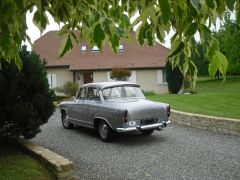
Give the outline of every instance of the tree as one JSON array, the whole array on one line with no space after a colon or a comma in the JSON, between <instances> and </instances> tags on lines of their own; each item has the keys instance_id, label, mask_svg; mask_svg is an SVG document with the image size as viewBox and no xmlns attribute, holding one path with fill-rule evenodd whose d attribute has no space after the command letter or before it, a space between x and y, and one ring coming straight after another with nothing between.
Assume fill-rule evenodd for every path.
<instances>
[{"instance_id":1,"label":"tree","mask_svg":"<svg viewBox=\"0 0 240 180\"><path fill-rule=\"evenodd\" d=\"M240 74L240 27L235 21L230 18L230 12L227 12L224 17L224 22L222 26L220 27L219 31L215 32L214 34L218 41L219 41L219 45L220 49L222 52L228 59L229 64L227 72L230 74Z\"/></svg>"},{"instance_id":2,"label":"tree","mask_svg":"<svg viewBox=\"0 0 240 180\"><path fill-rule=\"evenodd\" d=\"M5 138L22 136L26 138L31 138L35 136L40 130L39 126L47 122L49 117L51 116L54 111L54 106L52 102L54 97L54 93L49 87L43 63L39 60L39 56L33 53L28 52L24 46L19 53L23 66L20 72L14 62L9 63L5 60L2 59L1 62L2 69L0 72L0 128L0 138L4 137Z\"/></svg>"},{"instance_id":3,"label":"tree","mask_svg":"<svg viewBox=\"0 0 240 180\"><path fill-rule=\"evenodd\" d=\"M173 94L177 94L180 90L182 88L183 82L183 78L184 78L179 68L179 67L172 68L172 64L171 66L170 62L167 62L166 67L166 80L168 84L168 87L169 93Z\"/></svg>"},{"instance_id":4,"label":"tree","mask_svg":"<svg viewBox=\"0 0 240 180\"><path fill-rule=\"evenodd\" d=\"M56 87L54 90L59 93L62 93L67 96L70 97L76 96L76 94L79 88L79 84L74 82L69 82L71 81L67 82L61 87Z\"/></svg>"},{"instance_id":5,"label":"tree","mask_svg":"<svg viewBox=\"0 0 240 180\"><path fill-rule=\"evenodd\" d=\"M209 72L212 77L218 69L225 75L227 66L227 60L223 54L219 51L219 46L218 42L209 29L211 24L216 22L216 18L222 18L226 9L236 12L237 23L240 23L240 0L181 0L177 1L171 0L141 0L137 1L129 0L80 0L70 0L66 1L58 0L27 0L29 1L21 0L16 1L0 0L0 13L1 17L0 26L0 57L4 57L9 62L12 58L21 70L21 61L17 53L23 40L29 39L26 33L26 12L36 7L33 20L40 30L43 31L48 23L48 19L46 13L49 12L54 18L56 22L64 24L59 34L64 37L60 50L59 56L61 57L73 47L72 43L73 39L79 43L85 39L91 45L96 44L101 50L103 43L110 42L112 48L116 53L121 38L129 38L134 26L138 24L137 33L137 38L140 44L148 43L150 46L154 45L155 37L162 43L166 34L171 29L176 30L171 40L172 46L169 56L169 60L174 66L179 66L183 74L189 71L197 71L193 61L190 57L191 53L194 49L191 43L195 33L199 32L201 39L201 43L204 47L204 51L209 60ZM138 17L133 21L129 20L138 12ZM80 32L78 37L72 32L76 29ZM180 63L180 56L185 55L184 61ZM196 81L196 76L192 78Z\"/></svg>"},{"instance_id":6,"label":"tree","mask_svg":"<svg viewBox=\"0 0 240 180\"><path fill-rule=\"evenodd\" d=\"M208 75L208 71L209 61L204 53L204 49L203 45L197 42L196 41L195 46L196 50L192 52L192 58L194 62L195 63L198 70L198 76L206 76ZM186 77L187 79L189 78L187 77Z\"/></svg>"}]
</instances>

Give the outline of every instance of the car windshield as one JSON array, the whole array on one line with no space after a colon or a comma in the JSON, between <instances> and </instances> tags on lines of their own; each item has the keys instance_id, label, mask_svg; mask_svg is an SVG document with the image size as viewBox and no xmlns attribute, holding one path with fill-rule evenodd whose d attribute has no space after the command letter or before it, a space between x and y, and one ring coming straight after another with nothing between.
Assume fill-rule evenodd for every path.
<instances>
[{"instance_id":1,"label":"car windshield","mask_svg":"<svg viewBox=\"0 0 240 180\"><path fill-rule=\"evenodd\" d=\"M103 96L105 100L117 99L130 98L144 98L144 96L140 88L139 87L131 86L120 86L116 87L111 87L103 89Z\"/></svg>"}]
</instances>

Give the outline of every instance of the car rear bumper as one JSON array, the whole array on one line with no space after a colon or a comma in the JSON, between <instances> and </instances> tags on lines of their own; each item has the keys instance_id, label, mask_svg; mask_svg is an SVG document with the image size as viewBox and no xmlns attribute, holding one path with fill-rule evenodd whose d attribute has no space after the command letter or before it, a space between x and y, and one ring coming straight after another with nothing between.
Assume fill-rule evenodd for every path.
<instances>
[{"instance_id":1,"label":"car rear bumper","mask_svg":"<svg viewBox=\"0 0 240 180\"><path fill-rule=\"evenodd\" d=\"M167 126L167 125L171 123L171 122L169 119L167 122L163 122L154 124L146 125L132 127L122 128L116 128L116 131L119 132L129 132L140 131L149 129L153 129L160 130Z\"/></svg>"}]
</instances>

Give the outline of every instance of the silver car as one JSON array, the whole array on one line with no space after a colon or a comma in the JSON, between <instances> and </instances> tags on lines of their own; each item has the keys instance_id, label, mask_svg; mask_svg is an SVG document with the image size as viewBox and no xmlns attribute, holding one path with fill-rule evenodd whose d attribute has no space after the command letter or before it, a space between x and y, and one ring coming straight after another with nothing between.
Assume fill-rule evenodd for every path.
<instances>
[{"instance_id":1,"label":"silver car","mask_svg":"<svg viewBox=\"0 0 240 180\"><path fill-rule=\"evenodd\" d=\"M154 130L161 130L169 124L170 108L169 104L155 102L145 99L145 98L138 84L127 82L100 82L96 83L89 83L81 86L76 96L74 101L62 102L60 106L61 117L64 128L69 129L74 127L74 125L79 125L94 129L98 132L102 141L109 141L113 136L114 132L119 132L123 133L128 132L141 132L145 135L149 135L153 133Z\"/></svg>"}]
</instances>

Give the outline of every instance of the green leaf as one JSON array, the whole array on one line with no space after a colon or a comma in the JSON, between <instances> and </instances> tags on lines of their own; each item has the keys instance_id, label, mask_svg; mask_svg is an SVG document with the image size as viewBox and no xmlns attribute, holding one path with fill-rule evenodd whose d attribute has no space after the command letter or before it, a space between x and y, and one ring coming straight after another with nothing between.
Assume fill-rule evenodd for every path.
<instances>
[{"instance_id":1,"label":"green leaf","mask_svg":"<svg viewBox=\"0 0 240 180\"><path fill-rule=\"evenodd\" d=\"M117 53L117 52L119 45L120 38L116 35L114 35L114 36L110 38L111 46L115 53Z\"/></svg>"},{"instance_id":2,"label":"green leaf","mask_svg":"<svg viewBox=\"0 0 240 180\"><path fill-rule=\"evenodd\" d=\"M201 7L201 5L200 0L190 0L190 2L194 8L198 11L200 11Z\"/></svg>"},{"instance_id":3,"label":"green leaf","mask_svg":"<svg viewBox=\"0 0 240 180\"><path fill-rule=\"evenodd\" d=\"M168 58L170 58L180 53L184 47L184 43L180 40L179 39L175 39L173 43L172 47L169 54Z\"/></svg>"},{"instance_id":4,"label":"green leaf","mask_svg":"<svg viewBox=\"0 0 240 180\"><path fill-rule=\"evenodd\" d=\"M130 21L129 17L125 14L122 14L121 17L121 22L119 26L122 28L129 27L130 25Z\"/></svg>"},{"instance_id":5,"label":"green leaf","mask_svg":"<svg viewBox=\"0 0 240 180\"><path fill-rule=\"evenodd\" d=\"M163 24L165 25L169 22L170 16L170 8L169 1L167 0L158 0L158 2L160 6L162 14L162 16Z\"/></svg>"},{"instance_id":6,"label":"green leaf","mask_svg":"<svg viewBox=\"0 0 240 180\"><path fill-rule=\"evenodd\" d=\"M206 2L207 6L211 8L212 9L214 9L215 6L214 1L215 0L206 0ZM229 0L227 0L227 1L228 1Z\"/></svg>"},{"instance_id":7,"label":"green leaf","mask_svg":"<svg viewBox=\"0 0 240 180\"><path fill-rule=\"evenodd\" d=\"M20 72L22 69L22 61L20 57L19 58L19 54L17 54L15 58L15 63L17 66Z\"/></svg>"},{"instance_id":8,"label":"green leaf","mask_svg":"<svg viewBox=\"0 0 240 180\"><path fill-rule=\"evenodd\" d=\"M145 29L144 26L141 26L141 27L138 34L138 41L141 46L144 44Z\"/></svg>"},{"instance_id":9,"label":"green leaf","mask_svg":"<svg viewBox=\"0 0 240 180\"><path fill-rule=\"evenodd\" d=\"M59 57L62 57L63 56L73 48L72 41L70 35L70 34L66 35L65 36L61 43L59 50L59 55L60 53Z\"/></svg>"},{"instance_id":10,"label":"green leaf","mask_svg":"<svg viewBox=\"0 0 240 180\"><path fill-rule=\"evenodd\" d=\"M99 23L95 26L93 34L94 37L93 38L95 44L97 45L99 49L102 49L102 43L105 38L105 34L100 24Z\"/></svg>"},{"instance_id":11,"label":"green leaf","mask_svg":"<svg viewBox=\"0 0 240 180\"><path fill-rule=\"evenodd\" d=\"M197 22L195 22L191 24L190 25L185 33L185 36L193 36L197 31L198 26Z\"/></svg>"},{"instance_id":12,"label":"green leaf","mask_svg":"<svg viewBox=\"0 0 240 180\"><path fill-rule=\"evenodd\" d=\"M33 23L37 26L41 33L42 31L43 33L44 28L45 30L48 23L49 24L47 16L45 13L41 13L40 11L36 10L36 12L34 14L33 19Z\"/></svg>"},{"instance_id":13,"label":"green leaf","mask_svg":"<svg viewBox=\"0 0 240 180\"><path fill-rule=\"evenodd\" d=\"M210 61L209 68L209 73L210 77L214 77L218 69L221 72L224 78L225 81L226 75L228 64L227 58L219 51L216 51L215 55L213 57Z\"/></svg>"},{"instance_id":14,"label":"green leaf","mask_svg":"<svg viewBox=\"0 0 240 180\"><path fill-rule=\"evenodd\" d=\"M236 21L239 26L240 22L240 1L237 1L236 8L235 7L236 13Z\"/></svg>"},{"instance_id":15,"label":"green leaf","mask_svg":"<svg viewBox=\"0 0 240 180\"><path fill-rule=\"evenodd\" d=\"M234 5L236 0L227 0L225 1L228 8L230 10L233 12L234 8Z\"/></svg>"},{"instance_id":16,"label":"green leaf","mask_svg":"<svg viewBox=\"0 0 240 180\"><path fill-rule=\"evenodd\" d=\"M151 31L150 28L147 32L146 36L147 34L147 38L148 44L150 46L153 46L153 36Z\"/></svg>"}]
</instances>

